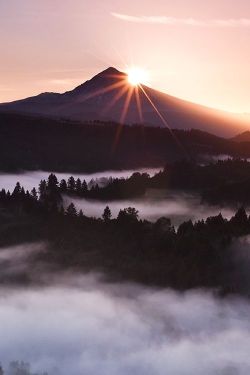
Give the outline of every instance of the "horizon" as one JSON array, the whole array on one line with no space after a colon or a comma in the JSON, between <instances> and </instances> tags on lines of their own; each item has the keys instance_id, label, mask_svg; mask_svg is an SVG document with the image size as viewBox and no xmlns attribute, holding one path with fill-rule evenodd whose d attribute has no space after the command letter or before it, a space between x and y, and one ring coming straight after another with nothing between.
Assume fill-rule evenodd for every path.
<instances>
[{"instance_id":1,"label":"horizon","mask_svg":"<svg viewBox=\"0 0 250 375\"><path fill-rule=\"evenodd\" d=\"M225 0L215 1L201 6L199 0L177 1L174 5L168 1L158 0L156 4L150 0L133 4L121 0L118 4L112 0L106 0L100 5L96 0L83 3L79 0L70 1L66 0L52 2L38 0L35 4L30 0L24 0L21 5L15 0L0 5L1 22L2 68L0 75L0 103L8 102L36 95L43 92L63 92L68 91L89 79L106 66L113 66L122 72L134 65L149 71L149 86L164 93L195 103L229 112L248 116L250 112L250 105L248 101L248 93L250 82L249 64L250 58L250 48L248 40L250 30L249 3L245 0L241 0L236 4L230 4ZM157 4L157 13L154 9Z\"/></svg>"}]
</instances>

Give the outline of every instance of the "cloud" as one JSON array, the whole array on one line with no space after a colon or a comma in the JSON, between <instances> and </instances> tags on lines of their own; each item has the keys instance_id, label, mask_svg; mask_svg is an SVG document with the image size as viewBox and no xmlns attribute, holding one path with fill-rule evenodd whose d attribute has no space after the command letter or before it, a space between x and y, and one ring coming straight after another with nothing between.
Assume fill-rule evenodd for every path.
<instances>
[{"instance_id":1,"label":"cloud","mask_svg":"<svg viewBox=\"0 0 250 375\"><path fill-rule=\"evenodd\" d=\"M51 286L47 288L33 288L20 290L0 289L0 344L1 362L5 368L10 360L22 360L30 362L34 371L48 371L49 375L56 374L64 375L68 374L123 375L131 374L144 375L154 374L161 375L168 373L174 375L211 374L247 374L250 370L249 346L250 342L250 325L249 321L250 307L249 302L239 299L219 299L204 291L195 291L187 293L176 293L170 290L161 291L141 288L137 286L104 284L86 276L79 280L75 285L65 280L65 284Z\"/></svg>"},{"instance_id":2,"label":"cloud","mask_svg":"<svg viewBox=\"0 0 250 375\"><path fill-rule=\"evenodd\" d=\"M115 17L124 21L137 23L158 24L166 25L171 26L180 26L203 27L209 27L232 28L237 28L241 27L246 28L250 28L250 19L246 18L234 19L215 19L205 20L190 18L180 18L165 16L138 16L123 14L112 12L111 15Z\"/></svg>"}]
</instances>

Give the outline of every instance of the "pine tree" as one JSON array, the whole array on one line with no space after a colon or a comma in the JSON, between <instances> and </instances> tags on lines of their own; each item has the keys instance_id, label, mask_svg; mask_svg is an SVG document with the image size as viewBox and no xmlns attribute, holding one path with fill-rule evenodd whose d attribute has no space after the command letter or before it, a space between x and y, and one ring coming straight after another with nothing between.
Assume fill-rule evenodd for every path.
<instances>
[{"instance_id":1,"label":"pine tree","mask_svg":"<svg viewBox=\"0 0 250 375\"><path fill-rule=\"evenodd\" d=\"M38 198L37 192L35 186L31 191L31 195L33 199L37 200Z\"/></svg>"},{"instance_id":2,"label":"pine tree","mask_svg":"<svg viewBox=\"0 0 250 375\"><path fill-rule=\"evenodd\" d=\"M21 188L22 189L20 184L21 183L17 182L12 194L14 197L20 196L21 192Z\"/></svg>"},{"instance_id":3,"label":"pine tree","mask_svg":"<svg viewBox=\"0 0 250 375\"><path fill-rule=\"evenodd\" d=\"M75 190L75 184L76 186L75 181L75 180L73 176L72 176L70 177L69 177L67 185L70 192L74 192Z\"/></svg>"},{"instance_id":4,"label":"pine tree","mask_svg":"<svg viewBox=\"0 0 250 375\"><path fill-rule=\"evenodd\" d=\"M80 179L78 178L76 181L76 183L75 188L78 195L81 195L82 191L82 184Z\"/></svg>"},{"instance_id":5,"label":"pine tree","mask_svg":"<svg viewBox=\"0 0 250 375\"><path fill-rule=\"evenodd\" d=\"M48 180L47 185L49 189L53 189L53 190L57 188L58 184L58 181L56 175L55 175L52 173L51 173L48 178Z\"/></svg>"},{"instance_id":6,"label":"pine tree","mask_svg":"<svg viewBox=\"0 0 250 375\"><path fill-rule=\"evenodd\" d=\"M39 186L38 191L39 189L39 198L41 202L44 202L46 198L47 190L47 185L45 180L41 180Z\"/></svg>"},{"instance_id":7,"label":"pine tree","mask_svg":"<svg viewBox=\"0 0 250 375\"><path fill-rule=\"evenodd\" d=\"M83 180L82 185L82 192L85 194L88 190L88 186L86 180Z\"/></svg>"},{"instance_id":8,"label":"pine tree","mask_svg":"<svg viewBox=\"0 0 250 375\"><path fill-rule=\"evenodd\" d=\"M77 211L75 206L74 203L70 203L70 204L67 209L66 211L66 215L73 217L77 216Z\"/></svg>"},{"instance_id":9,"label":"pine tree","mask_svg":"<svg viewBox=\"0 0 250 375\"><path fill-rule=\"evenodd\" d=\"M105 206L107 207L105 208L102 216L104 221L107 222L111 219L112 214L110 209L109 206Z\"/></svg>"},{"instance_id":10,"label":"pine tree","mask_svg":"<svg viewBox=\"0 0 250 375\"><path fill-rule=\"evenodd\" d=\"M67 190L67 184L65 179L62 179L60 183L60 189L62 192L66 192Z\"/></svg>"}]
</instances>

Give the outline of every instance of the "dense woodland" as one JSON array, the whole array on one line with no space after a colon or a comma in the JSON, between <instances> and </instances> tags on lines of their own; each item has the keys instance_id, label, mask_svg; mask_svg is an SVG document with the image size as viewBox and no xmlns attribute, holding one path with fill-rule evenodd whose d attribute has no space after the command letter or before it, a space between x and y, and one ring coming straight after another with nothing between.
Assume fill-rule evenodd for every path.
<instances>
[{"instance_id":1,"label":"dense woodland","mask_svg":"<svg viewBox=\"0 0 250 375\"><path fill-rule=\"evenodd\" d=\"M248 270L248 260L237 260L239 253L237 245L237 239L250 234L250 219L243 207L239 208L235 215L228 221L220 215L194 223L190 221L182 223L178 228L174 228L168 218L162 217L154 223L140 219L136 208L130 207L120 210L118 217L112 219L112 213L107 206L101 219L86 217L82 211L78 212L72 203L64 210L59 184L55 175L51 174L47 181L41 181L38 190L34 189L30 192L25 192L18 182L12 194L2 189L0 196L0 247L18 244L42 241L46 244L46 251L37 254L30 259L32 271L41 263L58 270L73 269L80 272L92 270L102 272L109 278L120 280L135 281L151 285L169 287L184 290L195 287L206 287L213 288L223 293L249 293ZM32 278L35 274L25 271L18 275L0 275L0 281L6 283L13 282L18 284L35 282ZM39 280L39 270L35 276Z\"/></svg>"},{"instance_id":2,"label":"dense woodland","mask_svg":"<svg viewBox=\"0 0 250 375\"><path fill-rule=\"evenodd\" d=\"M145 196L147 189L161 189L165 191L173 190L192 191L200 194L201 200L205 201L209 203L222 205L226 204L230 204L236 207L240 205L244 205L248 206L250 203L250 162L239 159L227 159L229 160L220 161L206 165L200 165L192 162L184 161L177 162L172 164L168 163L163 170L151 177L146 173L134 173L130 178L108 178L104 181L92 180L88 185L85 180L75 179L72 175L67 181L63 179L58 185L58 190L61 195L66 195L89 199L106 200L126 199Z\"/></svg>"},{"instance_id":3,"label":"dense woodland","mask_svg":"<svg viewBox=\"0 0 250 375\"><path fill-rule=\"evenodd\" d=\"M50 170L57 171L86 172L114 169L135 169L141 167L154 167L163 166L168 162L173 162L177 160L196 160L203 154L213 155L225 154L237 157L250 157L250 142L239 142L232 140L226 140L198 130L173 130L173 134L167 129L138 126L124 126L114 123L103 123L99 122L87 123L74 122L7 113L0 113L0 148L1 152L0 163L0 170L4 171L31 170Z\"/></svg>"}]
</instances>

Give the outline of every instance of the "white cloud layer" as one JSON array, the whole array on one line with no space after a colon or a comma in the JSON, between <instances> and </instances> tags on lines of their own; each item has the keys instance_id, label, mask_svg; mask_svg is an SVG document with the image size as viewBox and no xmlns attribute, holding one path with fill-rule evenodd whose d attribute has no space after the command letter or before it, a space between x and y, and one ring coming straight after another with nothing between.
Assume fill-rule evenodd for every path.
<instances>
[{"instance_id":1,"label":"white cloud layer","mask_svg":"<svg viewBox=\"0 0 250 375\"><path fill-rule=\"evenodd\" d=\"M226 19L214 19L204 20L192 18L180 18L165 16L138 16L123 14L112 12L111 15L115 17L124 21L139 23L155 24L159 24L171 26L180 26L203 27L209 27L232 28L237 28L241 27L246 28L250 28L250 19L248 18L232 19L234 18Z\"/></svg>"},{"instance_id":2,"label":"white cloud layer","mask_svg":"<svg viewBox=\"0 0 250 375\"><path fill-rule=\"evenodd\" d=\"M250 373L250 363L249 350L250 342L249 303L242 300L220 300L205 292L190 292L183 295L170 290L160 291L136 287L101 284L91 277L85 277L73 283L40 289L18 290L0 290L0 345L1 361L5 368L12 359L29 361L34 371L47 370L49 374L72 375L86 374L91 375L163 375L167 373L173 375L191 375L195 374L212 375L216 374L229 375L245 375Z\"/></svg>"}]
</instances>

